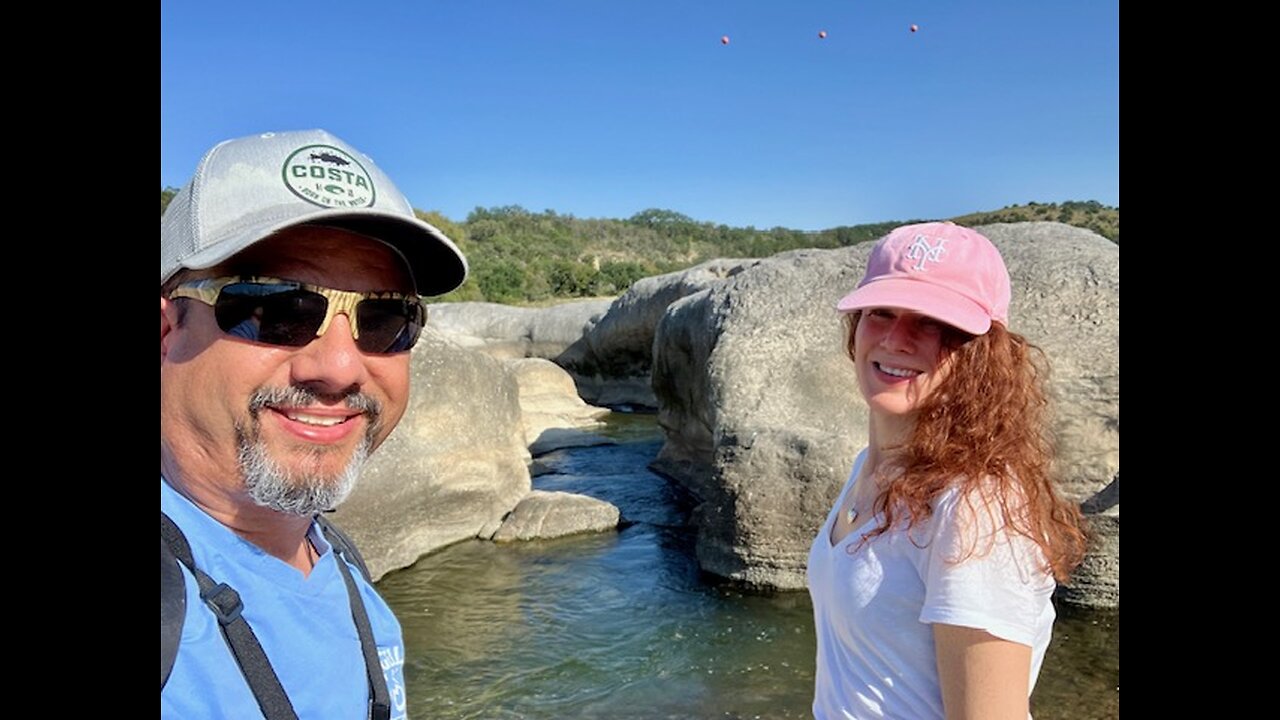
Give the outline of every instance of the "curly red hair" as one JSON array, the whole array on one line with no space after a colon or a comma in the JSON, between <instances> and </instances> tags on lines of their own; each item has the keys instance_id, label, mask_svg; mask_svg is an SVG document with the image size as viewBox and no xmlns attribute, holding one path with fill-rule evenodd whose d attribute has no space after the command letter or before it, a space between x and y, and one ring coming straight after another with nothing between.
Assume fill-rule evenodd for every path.
<instances>
[{"instance_id":1,"label":"curly red hair","mask_svg":"<svg viewBox=\"0 0 1280 720\"><path fill-rule=\"evenodd\" d=\"M1079 508L1059 495L1052 480L1053 449L1046 431L1048 402L1045 387L1048 363L1040 349L995 321L988 332L976 337L946 326L942 346L951 370L920 406L914 430L902 451L895 454L887 485L875 502L884 519L867 537L885 533L905 512L910 529L931 516L933 500L958 482L962 497L980 500L998 523L1038 544L1044 555L1049 573L1063 582L1083 558L1086 542ZM847 354L854 358L855 331L862 312L847 314Z\"/></svg>"}]
</instances>

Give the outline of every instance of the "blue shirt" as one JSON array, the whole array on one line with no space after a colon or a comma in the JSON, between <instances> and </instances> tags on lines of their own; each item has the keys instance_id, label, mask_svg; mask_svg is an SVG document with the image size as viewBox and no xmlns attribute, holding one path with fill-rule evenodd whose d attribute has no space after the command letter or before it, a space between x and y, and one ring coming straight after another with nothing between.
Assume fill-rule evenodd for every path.
<instances>
[{"instance_id":1,"label":"blue shirt","mask_svg":"<svg viewBox=\"0 0 1280 720\"><path fill-rule=\"evenodd\" d=\"M321 556L309 576L242 539L161 480L161 508L181 529L190 544L196 566L238 591L244 606L243 615L256 634L300 720L315 718L360 719L368 716L369 689L362 651L337 557L314 523L308 534ZM262 718L261 711L223 637L215 617L201 599L196 579L183 567L186 584L186 614L179 651L170 677L161 694L161 718ZM403 674L404 652L400 627L389 607L355 567L351 568L369 617L390 696L393 720L407 718Z\"/></svg>"}]
</instances>

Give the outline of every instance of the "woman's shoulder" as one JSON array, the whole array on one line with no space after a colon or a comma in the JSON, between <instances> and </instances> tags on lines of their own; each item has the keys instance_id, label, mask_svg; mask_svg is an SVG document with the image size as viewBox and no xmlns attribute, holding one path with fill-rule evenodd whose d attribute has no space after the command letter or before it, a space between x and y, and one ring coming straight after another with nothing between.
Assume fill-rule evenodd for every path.
<instances>
[{"instance_id":1,"label":"woman's shoulder","mask_svg":"<svg viewBox=\"0 0 1280 720\"><path fill-rule=\"evenodd\" d=\"M976 524L992 533L1005 525L1019 526L1029 511L1029 503L1024 490L1015 482L987 476L977 479L958 477L949 482L931 501L930 506L934 514Z\"/></svg>"},{"instance_id":2,"label":"woman's shoulder","mask_svg":"<svg viewBox=\"0 0 1280 720\"><path fill-rule=\"evenodd\" d=\"M1020 568L1023 575L1040 574L1048 567L1042 548L1026 533L1029 506L1025 494L1015 485L1000 482L992 477L974 482L954 482L939 493L932 504L931 530L938 550L943 550L949 562L956 563L977 560L984 560Z\"/></svg>"}]
</instances>

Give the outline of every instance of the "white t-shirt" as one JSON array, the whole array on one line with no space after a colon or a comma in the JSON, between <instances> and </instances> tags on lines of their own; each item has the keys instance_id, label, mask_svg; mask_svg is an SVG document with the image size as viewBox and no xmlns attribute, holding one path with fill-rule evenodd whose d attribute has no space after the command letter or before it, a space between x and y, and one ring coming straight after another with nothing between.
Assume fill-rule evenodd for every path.
<instances>
[{"instance_id":1,"label":"white t-shirt","mask_svg":"<svg viewBox=\"0 0 1280 720\"><path fill-rule=\"evenodd\" d=\"M904 523L858 546L862 537L879 525L879 516L831 546L830 530L865 460L865 450L858 457L849 480L811 547L808 564L808 583L813 602L817 640L817 665L813 711L817 720L837 718L944 718L931 623L941 623L981 629L995 636L1032 647L1032 659L1028 690L1034 686L1049 640L1055 613L1050 598L1056 583L1043 569L1043 554L1029 538L1002 530L978 500L968 504L956 489L945 490L935 502L932 516L907 533ZM971 556L956 563L972 548Z\"/></svg>"}]
</instances>

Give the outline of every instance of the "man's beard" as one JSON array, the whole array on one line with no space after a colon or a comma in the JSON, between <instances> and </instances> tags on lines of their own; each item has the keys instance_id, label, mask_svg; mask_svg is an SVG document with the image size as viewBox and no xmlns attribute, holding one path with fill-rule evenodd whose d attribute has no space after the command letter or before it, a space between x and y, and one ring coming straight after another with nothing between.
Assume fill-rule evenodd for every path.
<instances>
[{"instance_id":1,"label":"man's beard","mask_svg":"<svg viewBox=\"0 0 1280 720\"><path fill-rule=\"evenodd\" d=\"M293 386L288 388L259 388L249 400L250 420L248 426L237 424L238 461L245 487L251 499L258 505L288 514L307 517L334 508L346 499L355 486L364 463L371 451L380 424L381 406L375 399L361 393L351 393L341 398L347 408L366 414L367 429L344 468L335 473L321 472L318 467L323 456L335 450L317 447L308 451L315 464L309 463L300 471L292 472L273 459L261 437L260 413L267 407L278 406L305 408L320 401L323 397L307 388Z\"/></svg>"}]
</instances>

